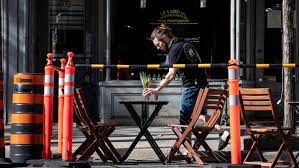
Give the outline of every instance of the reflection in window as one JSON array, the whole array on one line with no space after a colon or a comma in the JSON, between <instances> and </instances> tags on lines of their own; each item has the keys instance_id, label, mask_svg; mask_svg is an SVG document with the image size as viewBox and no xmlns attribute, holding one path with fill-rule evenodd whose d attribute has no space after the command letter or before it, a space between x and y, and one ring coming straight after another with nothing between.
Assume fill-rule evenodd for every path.
<instances>
[{"instance_id":1,"label":"reflection in window","mask_svg":"<svg viewBox=\"0 0 299 168\"><path fill-rule=\"evenodd\" d=\"M63 56L69 51L75 52L77 56L84 55L85 33L85 0L48 0L49 6L48 16L49 20L49 41L50 39L49 47L52 53L56 56Z\"/></svg>"},{"instance_id":2,"label":"reflection in window","mask_svg":"<svg viewBox=\"0 0 299 168\"><path fill-rule=\"evenodd\" d=\"M113 23L112 26L112 41L111 60L112 64L163 64L165 60L165 54L160 53L148 39L152 30L158 25L162 23L169 25L173 29L176 36L194 43L198 50L204 63L225 63L229 58L229 12L230 6L229 1L208 1L206 5L202 4L200 0L191 0L187 1L177 0L147 0L145 6L141 6L143 1L129 1L119 0L114 3L115 7L113 8L115 12L112 16ZM139 79L139 70L134 70L120 69L111 71L111 79L134 80ZM160 79L167 73L167 69L147 70L153 79ZM209 74L213 78L217 78L222 79L227 77L227 72L219 69L215 69Z\"/></svg>"}]
</instances>

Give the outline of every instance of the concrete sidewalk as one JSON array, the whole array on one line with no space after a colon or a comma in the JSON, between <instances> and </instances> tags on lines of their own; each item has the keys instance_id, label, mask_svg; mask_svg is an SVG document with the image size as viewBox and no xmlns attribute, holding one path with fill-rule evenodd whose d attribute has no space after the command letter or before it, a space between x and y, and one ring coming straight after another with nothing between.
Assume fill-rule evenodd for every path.
<instances>
[{"instance_id":1,"label":"concrete sidewalk","mask_svg":"<svg viewBox=\"0 0 299 168\"><path fill-rule=\"evenodd\" d=\"M188 167L192 167L197 166L194 161L193 164L188 164L184 161L180 162L175 162L170 165L168 164L164 165L158 161L159 159L145 138L146 137L142 137L128 158L127 161L120 165L103 164L97 154L92 155L92 156L89 160L95 167L99 166L110 167L110 166L117 167ZM116 129L113 133L109 138L115 147L122 156L125 153L139 132L139 128L135 127L121 126L120 127L116 127ZM164 154L166 156L175 142L176 138L170 127L149 127L149 130ZM74 127L73 138L73 153L78 147L85 139L83 135L78 129ZM207 142L212 149L212 150L217 151L218 145L218 134L215 132L213 132L207 136ZM230 143L225 149L216 153L223 159L223 163L230 163ZM55 126L54 130L52 142L52 152L57 154L57 129ZM6 157L9 157L9 135L10 129L8 126L5 130L6 148ZM273 152L266 152L265 156L269 158L273 157ZM241 149L243 149L243 140L241 140ZM242 135L244 132L244 127L242 127ZM202 147L198 151L204 151ZM225 127L225 129L229 129L229 127Z\"/></svg>"}]
</instances>

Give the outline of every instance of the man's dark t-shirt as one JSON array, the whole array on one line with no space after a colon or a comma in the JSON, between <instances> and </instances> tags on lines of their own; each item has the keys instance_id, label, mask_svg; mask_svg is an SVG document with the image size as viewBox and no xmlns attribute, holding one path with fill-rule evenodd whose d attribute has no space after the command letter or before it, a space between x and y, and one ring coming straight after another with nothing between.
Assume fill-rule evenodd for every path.
<instances>
[{"instance_id":1,"label":"man's dark t-shirt","mask_svg":"<svg viewBox=\"0 0 299 168\"><path fill-rule=\"evenodd\" d=\"M197 64L201 63L198 59L198 62L192 62L189 60L188 60L183 47L186 42L182 40L176 39L172 42L172 43L170 47L166 58L166 62L165 63L169 65L176 64ZM183 87L187 87L192 86L198 84L207 84L207 80L205 72L203 69L197 69L179 69L179 72L182 76L183 83Z\"/></svg>"}]
</instances>

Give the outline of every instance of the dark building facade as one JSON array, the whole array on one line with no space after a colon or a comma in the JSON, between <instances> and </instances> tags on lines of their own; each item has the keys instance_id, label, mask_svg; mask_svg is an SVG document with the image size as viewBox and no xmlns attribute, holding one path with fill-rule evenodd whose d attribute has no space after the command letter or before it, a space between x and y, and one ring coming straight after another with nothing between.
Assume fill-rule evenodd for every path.
<instances>
[{"instance_id":1,"label":"dark building facade","mask_svg":"<svg viewBox=\"0 0 299 168\"><path fill-rule=\"evenodd\" d=\"M67 51L73 51L75 55L75 63L133 64L146 64L163 63L165 56L156 50L148 38L152 29L160 24L166 24L172 27L178 37L193 42L206 63L226 63L230 57L230 20L231 0L190 0L186 1L180 0L132 0L1 0L1 45L0 49L1 65L4 76L4 95L6 119L8 123L11 111L13 75L17 73L43 73L43 69L46 62L46 54L52 52L57 60L66 56ZM260 63L282 63L281 44L281 0L240 0L240 62L249 64ZM87 88L90 97L98 102L90 105L99 112L94 115L103 121L116 120L125 125L129 114L124 114L125 109L117 103L119 99L140 99L141 85L139 78L139 71L133 70L93 70L85 68L78 68L76 72L76 86ZM276 95L280 95L281 70L263 70L247 69L241 71L241 78L244 85L272 87L275 91ZM165 118L170 119L175 118L178 113L177 108L180 86L179 75L176 79L157 99L169 99L170 103L163 111L156 123L163 123ZM227 70L209 70L210 84L217 86L224 86L227 76ZM147 71L157 84L166 72L164 69ZM298 11L295 15L296 21L298 17ZM298 61L298 53L294 61ZM54 61L57 66L60 61Z\"/></svg>"}]
</instances>

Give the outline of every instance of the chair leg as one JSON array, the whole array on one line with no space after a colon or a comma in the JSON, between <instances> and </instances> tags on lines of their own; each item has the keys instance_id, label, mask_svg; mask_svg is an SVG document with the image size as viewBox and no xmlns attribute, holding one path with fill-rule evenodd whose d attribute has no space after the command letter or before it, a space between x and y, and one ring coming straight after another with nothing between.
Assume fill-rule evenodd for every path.
<instances>
[{"instance_id":1,"label":"chair leg","mask_svg":"<svg viewBox=\"0 0 299 168\"><path fill-rule=\"evenodd\" d=\"M103 138L106 143L117 160L119 162L121 161L121 157L120 155L111 142L108 138ZM115 129L114 127L110 127L106 130L107 131L102 133L104 134L103 137L109 137Z\"/></svg>"},{"instance_id":2,"label":"chair leg","mask_svg":"<svg viewBox=\"0 0 299 168\"><path fill-rule=\"evenodd\" d=\"M175 143L172 148L171 148L169 153L168 154L166 158L166 162L171 163L174 157L176 152L177 152L179 148L177 147L176 143Z\"/></svg>"},{"instance_id":3,"label":"chair leg","mask_svg":"<svg viewBox=\"0 0 299 168\"><path fill-rule=\"evenodd\" d=\"M243 162L244 162L248 161L249 157L250 159L253 154L256 149L256 151L259 157L260 161L264 162L268 162L267 161L264 157L259 146L258 147L258 143L257 141L253 141L252 144L252 145Z\"/></svg>"},{"instance_id":4,"label":"chair leg","mask_svg":"<svg viewBox=\"0 0 299 168\"><path fill-rule=\"evenodd\" d=\"M294 167L298 167L298 164L294 155L292 152L291 148L288 146L285 148L287 149L290 160L292 160L292 161L294 165Z\"/></svg>"},{"instance_id":5,"label":"chair leg","mask_svg":"<svg viewBox=\"0 0 299 168\"><path fill-rule=\"evenodd\" d=\"M213 158L219 162L221 161L215 154L214 152L206 142L204 141L202 145L207 152L208 152L209 156L213 157Z\"/></svg>"},{"instance_id":6,"label":"chair leg","mask_svg":"<svg viewBox=\"0 0 299 168\"><path fill-rule=\"evenodd\" d=\"M95 139L92 135L88 134L86 131L82 131L82 132L86 138L86 139L76 150L73 154L72 157L75 158L78 156L76 155L82 155L83 152L84 154L84 152L90 145Z\"/></svg>"},{"instance_id":7,"label":"chair leg","mask_svg":"<svg viewBox=\"0 0 299 168\"><path fill-rule=\"evenodd\" d=\"M101 150L97 147L96 150L96 152L104 163L106 163L108 161L106 157Z\"/></svg>"},{"instance_id":8,"label":"chair leg","mask_svg":"<svg viewBox=\"0 0 299 168\"><path fill-rule=\"evenodd\" d=\"M187 142L185 142L184 145L188 151L192 158L194 158L197 164L199 165L203 165L204 164L202 160L202 158L201 160L197 153L193 150L192 146Z\"/></svg>"},{"instance_id":9,"label":"chair leg","mask_svg":"<svg viewBox=\"0 0 299 168\"><path fill-rule=\"evenodd\" d=\"M107 145L103 139L99 137L98 139L97 137L97 142L102 151L103 151L104 155L108 156L106 157L108 158L114 162L115 163L119 162L118 161L114 156L110 149L109 149Z\"/></svg>"},{"instance_id":10,"label":"chair leg","mask_svg":"<svg viewBox=\"0 0 299 168\"><path fill-rule=\"evenodd\" d=\"M174 157L176 152L178 151L181 144L181 142L179 142L179 138L180 139L176 132L176 131L173 130L178 128L173 127L175 128L172 128L173 131L176 135L178 137L172 148L171 148L169 153L168 154L166 158L166 162L171 163Z\"/></svg>"},{"instance_id":11,"label":"chair leg","mask_svg":"<svg viewBox=\"0 0 299 168\"><path fill-rule=\"evenodd\" d=\"M77 160L87 160L95 151L97 147L97 141L95 140L83 151L82 155L77 158Z\"/></svg>"},{"instance_id":12,"label":"chair leg","mask_svg":"<svg viewBox=\"0 0 299 168\"><path fill-rule=\"evenodd\" d=\"M178 151L181 145L182 145L188 150L186 146L185 145L186 142L188 144L191 143L191 139L188 138L191 138L190 133L191 135L191 130L184 129L183 128L181 132L178 128L174 128L173 130L177 136L178 137L178 141L177 143ZM190 159L191 162L192 157L189 157ZM187 159L186 161L188 161Z\"/></svg>"},{"instance_id":13,"label":"chair leg","mask_svg":"<svg viewBox=\"0 0 299 168\"><path fill-rule=\"evenodd\" d=\"M188 162L190 162L186 159L192 159L193 157L197 164L201 165L205 164L203 162L198 156L196 152L197 151L194 151L191 145L185 138L187 136L183 136L183 134L188 135L184 131L182 135L182 133L178 128L174 127L173 130L176 135L177 135L178 139L174 145L171 149L168 156L167 157L167 161L170 163L173 158L175 154L178 150L181 145L183 144L188 151L189 152L188 157L188 158L184 159ZM190 130L189 132L191 132Z\"/></svg>"},{"instance_id":14,"label":"chair leg","mask_svg":"<svg viewBox=\"0 0 299 168\"><path fill-rule=\"evenodd\" d=\"M108 157L109 158L115 162L117 162L120 160L120 156L114 147L112 148L111 145L112 145L110 141L102 138L103 135L99 135L99 136L97 139L93 136L86 133L83 134L86 136L86 140L82 143L74 153L73 156L77 160L82 160L87 159L95 152L97 153L103 162L107 162ZM110 128L108 131L98 131L101 132L106 136L107 135L109 136L112 132ZM111 148L113 152L108 152L106 151L110 151ZM96 142L99 141L101 142ZM107 147L106 145L107 143Z\"/></svg>"},{"instance_id":15,"label":"chair leg","mask_svg":"<svg viewBox=\"0 0 299 168\"><path fill-rule=\"evenodd\" d=\"M80 154L82 154L82 152L92 143L92 139L91 141L90 137L87 137L87 138L76 150L73 154L73 157L75 157Z\"/></svg>"},{"instance_id":16,"label":"chair leg","mask_svg":"<svg viewBox=\"0 0 299 168\"><path fill-rule=\"evenodd\" d=\"M195 131L193 131L194 136L195 134L196 139L195 144L194 142L193 148L195 151L199 151L198 150L204 141L205 138L207 137L208 133L202 133L200 134L199 132Z\"/></svg>"},{"instance_id":17,"label":"chair leg","mask_svg":"<svg viewBox=\"0 0 299 168\"><path fill-rule=\"evenodd\" d=\"M258 155L261 161L266 162L268 161L263 155L260 145L256 142L256 143L255 147Z\"/></svg>"},{"instance_id":18,"label":"chair leg","mask_svg":"<svg viewBox=\"0 0 299 168\"><path fill-rule=\"evenodd\" d=\"M263 155L260 147L258 143L259 139L263 136L262 135L258 135L256 136L252 134L250 134L251 140L252 140L252 144L250 149L243 162L243 163L245 162L251 157L255 150L256 150L257 153L259 157L262 162L267 162L267 158L266 160Z\"/></svg>"},{"instance_id":19,"label":"chair leg","mask_svg":"<svg viewBox=\"0 0 299 168\"><path fill-rule=\"evenodd\" d=\"M190 130L186 130L185 128L184 132L182 135L182 133L179 129L178 127L173 127L172 129L176 136L178 137L177 140L171 149L166 158L166 162L171 163L172 160L174 160L176 152L178 152L178 151L180 147L186 140L187 139L185 139L189 132L190 132L191 132ZM185 132L185 136L184 138L183 135L184 134ZM188 132L186 132L186 134L185 131L188 131ZM188 163L188 160L187 161Z\"/></svg>"},{"instance_id":20,"label":"chair leg","mask_svg":"<svg viewBox=\"0 0 299 168\"><path fill-rule=\"evenodd\" d=\"M201 147L199 146L203 146L203 148L207 151L209 156L213 157L215 160L220 161L221 161L215 154L213 151L205 141L204 141L206 137L207 137L209 132L205 132L200 134L199 132L195 131L192 133L196 136L196 140L193 146L193 148L195 151L199 151L197 150Z\"/></svg>"},{"instance_id":21,"label":"chair leg","mask_svg":"<svg viewBox=\"0 0 299 168\"><path fill-rule=\"evenodd\" d=\"M292 151L291 147L288 142L289 142L288 139L288 137L291 132L290 130L284 137L283 135L283 142L285 145L285 149L287 150L289 158L294 164L294 167L298 167L298 164L294 155Z\"/></svg>"},{"instance_id":22,"label":"chair leg","mask_svg":"<svg viewBox=\"0 0 299 168\"><path fill-rule=\"evenodd\" d=\"M298 167L298 164L295 158L293 153L292 152L292 151L287 142L288 142L286 137L283 137L283 141L281 145L277 154L273 160L272 165L271 163L271 167L275 167L276 164L279 158L282 153L283 149L286 149L287 150L290 161L292 161L294 163L294 167Z\"/></svg>"},{"instance_id":23,"label":"chair leg","mask_svg":"<svg viewBox=\"0 0 299 168\"><path fill-rule=\"evenodd\" d=\"M196 163L199 165L203 165L204 164L202 160L201 160L196 152L197 151L194 151L191 145L192 144L190 144L186 141L185 140L184 145L188 151L191 155L191 157L195 159Z\"/></svg>"},{"instance_id":24,"label":"chair leg","mask_svg":"<svg viewBox=\"0 0 299 168\"><path fill-rule=\"evenodd\" d=\"M276 155L272 161L270 168L271 166L271 168L275 167L275 166L277 162L280 157L280 155L281 155L283 150L285 146L284 141L280 146L278 151Z\"/></svg>"},{"instance_id":25,"label":"chair leg","mask_svg":"<svg viewBox=\"0 0 299 168\"><path fill-rule=\"evenodd\" d=\"M110 149L113 155L114 155L118 162L122 161L121 160L121 156L120 155L111 142L108 138L104 138L104 139L106 143Z\"/></svg>"}]
</instances>

